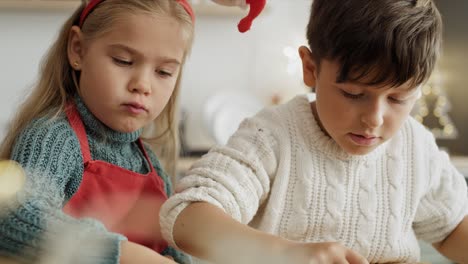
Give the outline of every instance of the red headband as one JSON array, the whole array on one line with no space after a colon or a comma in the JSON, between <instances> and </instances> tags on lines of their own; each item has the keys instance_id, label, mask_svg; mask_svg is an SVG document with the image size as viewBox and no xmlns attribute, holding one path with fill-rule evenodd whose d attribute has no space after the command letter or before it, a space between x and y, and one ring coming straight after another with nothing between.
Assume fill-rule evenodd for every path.
<instances>
[{"instance_id":1,"label":"red headband","mask_svg":"<svg viewBox=\"0 0 468 264\"><path fill-rule=\"evenodd\" d=\"M97 5L106 0L91 0L88 4L83 10L80 16L79 25L80 29L81 28L86 18ZM191 17L192 18L192 22L194 22L195 18L193 10L187 0L176 0L177 2L183 6L183 7Z\"/></svg>"}]
</instances>

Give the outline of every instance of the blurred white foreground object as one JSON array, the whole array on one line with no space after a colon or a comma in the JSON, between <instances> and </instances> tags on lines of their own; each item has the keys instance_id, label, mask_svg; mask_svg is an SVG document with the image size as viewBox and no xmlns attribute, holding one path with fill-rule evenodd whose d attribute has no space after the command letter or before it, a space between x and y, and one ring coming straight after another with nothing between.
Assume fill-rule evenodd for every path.
<instances>
[{"instance_id":1,"label":"blurred white foreground object","mask_svg":"<svg viewBox=\"0 0 468 264\"><path fill-rule=\"evenodd\" d=\"M9 198L16 194L20 189L22 189L25 183L25 174L22 168L17 162L9 160L1 160L0 163L0 202L4 201Z\"/></svg>"}]
</instances>

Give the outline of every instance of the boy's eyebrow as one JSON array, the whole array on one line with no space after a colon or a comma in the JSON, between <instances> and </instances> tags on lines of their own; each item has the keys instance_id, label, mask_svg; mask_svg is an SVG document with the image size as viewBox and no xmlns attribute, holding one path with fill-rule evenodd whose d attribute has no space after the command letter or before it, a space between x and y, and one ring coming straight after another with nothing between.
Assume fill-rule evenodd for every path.
<instances>
[{"instance_id":1,"label":"boy's eyebrow","mask_svg":"<svg viewBox=\"0 0 468 264\"><path fill-rule=\"evenodd\" d=\"M396 90L402 92L406 92L411 93L418 90L418 89L422 87L422 85L415 85L417 86L410 85L407 83L405 84L404 84L396 88Z\"/></svg>"},{"instance_id":2,"label":"boy's eyebrow","mask_svg":"<svg viewBox=\"0 0 468 264\"><path fill-rule=\"evenodd\" d=\"M407 86L407 84L405 84L398 87L394 88L395 91L400 93L411 94L412 94L420 88L422 87L421 85L413 86ZM357 82L349 82L351 85L356 86L352 88L355 89L355 88L359 89L363 89L364 88L360 86L362 85L366 86L367 85ZM333 87L338 89L342 89L342 86L339 85L344 83L336 83L336 82L332 84Z\"/></svg>"},{"instance_id":3,"label":"boy's eyebrow","mask_svg":"<svg viewBox=\"0 0 468 264\"><path fill-rule=\"evenodd\" d=\"M140 52L128 46L121 44L113 44L109 47L116 49L120 49L125 51L131 54L135 54L139 56L144 57L144 55ZM165 62L166 63L171 63L179 65L182 63L176 59L165 56L162 56L158 58L158 59Z\"/></svg>"}]
</instances>

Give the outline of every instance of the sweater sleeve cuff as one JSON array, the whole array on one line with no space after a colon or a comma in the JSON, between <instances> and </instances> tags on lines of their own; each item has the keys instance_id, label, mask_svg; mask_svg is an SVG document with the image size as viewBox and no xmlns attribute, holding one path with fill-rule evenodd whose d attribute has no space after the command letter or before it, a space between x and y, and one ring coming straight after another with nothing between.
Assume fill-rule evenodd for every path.
<instances>
[{"instance_id":1,"label":"sweater sleeve cuff","mask_svg":"<svg viewBox=\"0 0 468 264\"><path fill-rule=\"evenodd\" d=\"M103 237L95 239L96 238L85 239L85 241L82 241L83 247L79 249L79 253L73 257L74 261L71 263L83 263L116 264L120 264L121 248L121 242L127 240L124 236L110 232L110 236Z\"/></svg>"},{"instance_id":2,"label":"sweater sleeve cuff","mask_svg":"<svg viewBox=\"0 0 468 264\"><path fill-rule=\"evenodd\" d=\"M115 233L87 232L78 232L81 230L68 230L55 235L44 240L45 244L43 255L46 259L45 263L53 262L54 263L69 263L92 264L120 264L121 246L121 242L127 240L125 236Z\"/></svg>"},{"instance_id":3,"label":"sweater sleeve cuff","mask_svg":"<svg viewBox=\"0 0 468 264\"><path fill-rule=\"evenodd\" d=\"M160 218L160 222L162 235L169 245L175 249L180 250L180 249L176 244L173 235L173 230L175 222L179 215L191 202L186 202L178 203L174 204L174 200L169 200L161 207Z\"/></svg>"},{"instance_id":4,"label":"sweater sleeve cuff","mask_svg":"<svg viewBox=\"0 0 468 264\"><path fill-rule=\"evenodd\" d=\"M419 238L429 243L436 243L441 241L448 237L453 230L457 227L464 218L464 217L468 215L468 202L465 202L456 215L451 215L445 218L434 218L434 221L428 222L424 224L419 224L414 226L414 229Z\"/></svg>"},{"instance_id":5,"label":"sweater sleeve cuff","mask_svg":"<svg viewBox=\"0 0 468 264\"><path fill-rule=\"evenodd\" d=\"M127 241L127 238L119 234L112 234L111 241L107 249L106 253L107 253L105 258L106 262L106 263L113 264L118 264L120 263L121 251L121 245L122 241Z\"/></svg>"}]
</instances>

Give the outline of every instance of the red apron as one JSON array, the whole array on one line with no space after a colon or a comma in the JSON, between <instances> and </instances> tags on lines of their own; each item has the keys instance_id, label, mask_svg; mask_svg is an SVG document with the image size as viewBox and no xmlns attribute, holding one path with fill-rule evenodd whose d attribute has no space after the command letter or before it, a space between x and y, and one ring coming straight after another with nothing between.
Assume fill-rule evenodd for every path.
<instances>
[{"instance_id":1,"label":"red apron","mask_svg":"<svg viewBox=\"0 0 468 264\"><path fill-rule=\"evenodd\" d=\"M146 176L100 160L92 160L85 129L74 103L67 108L67 116L70 124L79 140L84 163L84 171L80 187L63 209L68 214L76 218L89 217L99 220L111 231L125 235L131 241L148 247L160 253L168 246L163 239L160 231L159 218L160 207L167 198L162 178L157 173L153 167L140 139L138 139L138 145L152 170Z\"/></svg>"}]
</instances>

